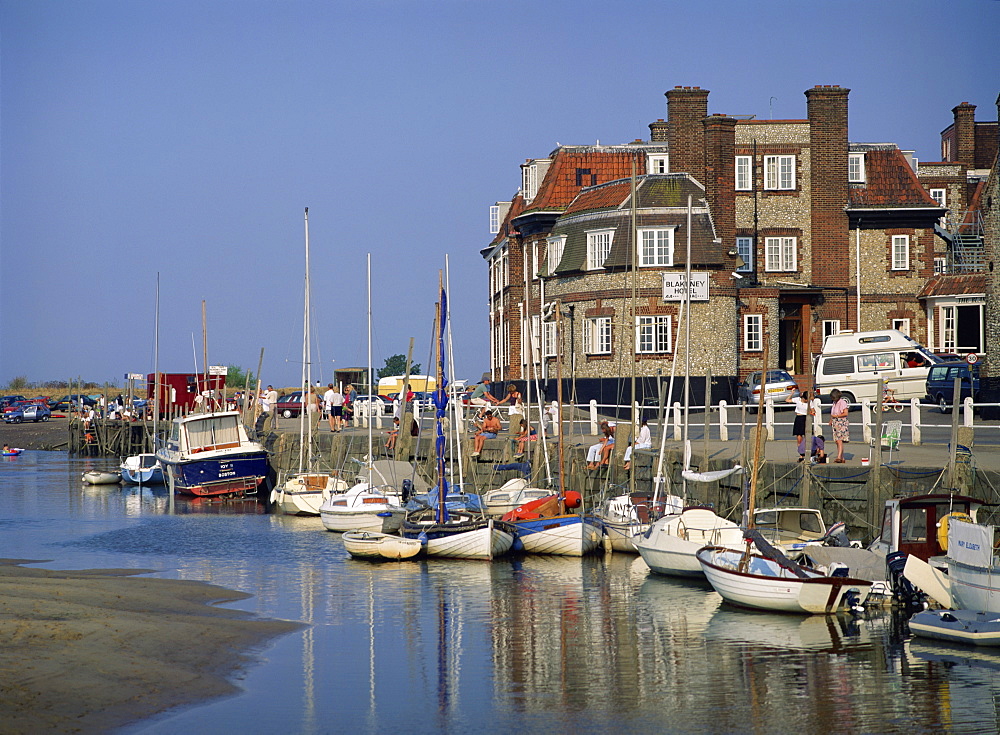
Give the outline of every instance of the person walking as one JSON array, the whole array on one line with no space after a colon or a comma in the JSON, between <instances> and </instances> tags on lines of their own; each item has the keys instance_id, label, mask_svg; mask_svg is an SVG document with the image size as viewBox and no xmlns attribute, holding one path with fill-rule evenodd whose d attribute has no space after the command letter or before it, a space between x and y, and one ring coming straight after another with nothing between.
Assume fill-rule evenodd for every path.
<instances>
[{"instance_id":1,"label":"person walking","mask_svg":"<svg viewBox=\"0 0 1000 735\"><path fill-rule=\"evenodd\" d=\"M785 401L793 403L795 412L792 433L796 438L799 457L798 462L803 462L805 458L807 446L806 447L805 436L807 432L807 420L810 413L810 408L809 391L802 391L799 396L791 396Z\"/></svg>"},{"instance_id":2,"label":"person walking","mask_svg":"<svg viewBox=\"0 0 1000 735\"><path fill-rule=\"evenodd\" d=\"M834 440L837 446L837 456L832 460L836 463L846 463L843 456L845 443L849 442L849 422L848 417L849 403L843 398L840 389L833 389L830 394L832 401L830 425L832 427Z\"/></svg>"}]
</instances>

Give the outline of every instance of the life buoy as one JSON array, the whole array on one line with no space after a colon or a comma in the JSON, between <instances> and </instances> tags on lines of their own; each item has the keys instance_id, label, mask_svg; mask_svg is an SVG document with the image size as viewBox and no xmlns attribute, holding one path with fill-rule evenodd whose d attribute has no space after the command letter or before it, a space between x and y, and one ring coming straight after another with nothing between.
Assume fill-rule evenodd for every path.
<instances>
[{"instance_id":1,"label":"life buoy","mask_svg":"<svg viewBox=\"0 0 1000 735\"><path fill-rule=\"evenodd\" d=\"M944 515L939 521L937 525L937 539L941 550L946 552L948 549L948 531L950 520L958 520L970 523L974 522L970 515L961 511L955 511Z\"/></svg>"}]
</instances>

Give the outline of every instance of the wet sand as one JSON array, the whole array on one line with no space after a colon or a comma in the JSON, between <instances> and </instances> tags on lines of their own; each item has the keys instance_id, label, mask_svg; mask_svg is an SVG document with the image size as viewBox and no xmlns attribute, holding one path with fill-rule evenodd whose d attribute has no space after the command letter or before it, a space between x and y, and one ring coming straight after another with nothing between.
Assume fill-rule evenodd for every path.
<instances>
[{"instance_id":1,"label":"wet sand","mask_svg":"<svg viewBox=\"0 0 1000 735\"><path fill-rule=\"evenodd\" d=\"M253 654L274 638L302 628L300 623L259 619L249 613L217 607L213 603L244 599L250 595L199 582L135 577L145 570L121 569L58 571L22 567L26 560L0 559L0 713L0 733L56 732L101 732L150 717L169 708L230 694L239 690L228 680L253 661Z\"/></svg>"}]
</instances>

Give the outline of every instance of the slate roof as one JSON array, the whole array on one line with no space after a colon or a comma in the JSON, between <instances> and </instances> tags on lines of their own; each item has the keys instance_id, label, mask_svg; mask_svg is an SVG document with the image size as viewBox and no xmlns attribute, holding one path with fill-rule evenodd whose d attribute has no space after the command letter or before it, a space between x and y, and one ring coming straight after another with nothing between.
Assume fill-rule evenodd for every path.
<instances>
[{"instance_id":1,"label":"slate roof","mask_svg":"<svg viewBox=\"0 0 1000 735\"><path fill-rule=\"evenodd\" d=\"M637 194L636 213L638 227L672 227L674 231L674 267L684 267L687 233L687 200L689 193L693 201L691 247L692 265L716 265L724 263L723 245L714 243L715 233L710 214L702 201L706 191L687 174L643 175L637 179ZM587 232L599 229L614 229L612 246L604 267L608 269L631 267L633 251L631 244L631 179L625 179L581 190L552 228L552 235L566 235L562 259L556 269L556 273L564 274L586 270Z\"/></svg>"},{"instance_id":2,"label":"slate roof","mask_svg":"<svg viewBox=\"0 0 1000 735\"><path fill-rule=\"evenodd\" d=\"M976 294L983 294L989 292L989 274L962 274L960 275L942 275L934 276L928 280L917 294L918 299L931 297L954 296Z\"/></svg>"},{"instance_id":3,"label":"slate roof","mask_svg":"<svg viewBox=\"0 0 1000 735\"><path fill-rule=\"evenodd\" d=\"M921 185L915 174L903 154L896 146L852 146L852 153L858 148L864 148L865 156L865 184L850 184L848 209L863 208L939 208L938 204Z\"/></svg>"}]
</instances>

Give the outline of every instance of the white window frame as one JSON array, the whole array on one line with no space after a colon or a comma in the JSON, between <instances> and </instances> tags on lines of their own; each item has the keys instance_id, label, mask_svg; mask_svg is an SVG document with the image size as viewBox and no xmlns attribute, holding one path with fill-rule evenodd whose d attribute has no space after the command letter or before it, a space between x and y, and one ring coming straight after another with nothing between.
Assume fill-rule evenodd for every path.
<instances>
[{"instance_id":1,"label":"white window frame","mask_svg":"<svg viewBox=\"0 0 1000 735\"><path fill-rule=\"evenodd\" d=\"M910 269L910 260L909 249L910 237L907 235L893 235L891 239L891 270L896 271L905 271Z\"/></svg>"},{"instance_id":2,"label":"white window frame","mask_svg":"<svg viewBox=\"0 0 1000 735\"><path fill-rule=\"evenodd\" d=\"M850 153L848 164L848 183L865 183L866 179L865 162L865 153Z\"/></svg>"},{"instance_id":3,"label":"white window frame","mask_svg":"<svg viewBox=\"0 0 1000 735\"><path fill-rule=\"evenodd\" d=\"M764 190L795 190L796 186L795 179L796 159L795 155L770 155L764 157Z\"/></svg>"},{"instance_id":4,"label":"white window frame","mask_svg":"<svg viewBox=\"0 0 1000 735\"><path fill-rule=\"evenodd\" d=\"M530 351L529 358L529 362L536 364L543 353L542 338L542 329L540 316L536 314L530 316L529 325L530 332L529 347Z\"/></svg>"},{"instance_id":5,"label":"white window frame","mask_svg":"<svg viewBox=\"0 0 1000 735\"><path fill-rule=\"evenodd\" d=\"M929 189L929 196L936 201L939 205L943 207L947 206L947 190L944 188L935 188L937 187Z\"/></svg>"},{"instance_id":6,"label":"white window frame","mask_svg":"<svg viewBox=\"0 0 1000 735\"><path fill-rule=\"evenodd\" d=\"M745 352L758 352L763 350L763 314L745 314L743 318L743 348Z\"/></svg>"},{"instance_id":7,"label":"white window frame","mask_svg":"<svg viewBox=\"0 0 1000 735\"><path fill-rule=\"evenodd\" d=\"M957 307L953 305L940 306L941 324L941 345L942 351L948 352L952 352L956 349L957 341Z\"/></svg>"},{"instance_id":8,"label":"white window frame","mask_svg":"<svg viewBox=\"0 0 1000 735\"><path fill-rule=\"evenodd\" d=\"M891 328L899 331L908 336L910 336L910 326L911 322L910 318L893 318L891 321Z\"/></svg>"},{"instance_id":9,"label":"white window frame","mask_svg":"<svg viewBox=\"0 0 1000 735\"><path fill-rule=\"evenodd\" d=\"M604 229L587 232L587 270L602 270L605 262L610 254L614 236L614 229Z\"/></svg>"},{"instance_id":10,"label":"white window frame","mask_svg":"<svg viewBox=\"0 0 1000 735\"><path fill-rule=\"evenodd\" d=\"M669 154L648 154L647 159L647 173L652 174L664 174L669 173Z\"/></svg>"},{"instance_id":11,"label":"white window frame","mask_svg":"<svg viewBox=\"0 0 1000 735\"><path fill-rule=\"evenodd\" d=\"M543 355L546 357L555 357L557 352L556 347L556 325L555 321L542 322L542 335Z\"/></svg>"},{"instance_id":12,"label":"white window frame","mask_svg":"<svg viewBox=\"0 0 1000 735\"><path fill-rule=\"evenodd\" d=\"M546 266L548 275L552 275L558 267L562 257L567 236L564 235L560 236L551 236L547 238L546 257Z\"/></svg>"},{"instance_id":13,"label":"white window frame","mask_svg":"<svg viewBox=\"0 0 1000 735\"><path fill-rule=\"evenodd\" d=\"M591 317L584 320L584 350L586 354L593 355L611 354L611 317Z\"/></svg>"},{"instance_id":14,"label":"white window frame","mask_svg":"<svg viewBox=\"0 0 1000 735\"><path fill-rule=\"evenodd\" d=\"M537 194L538 180L537 182L538 168L536 163L522 164L522 196L526 202L530 202Z\"/></svg>"},{"instance_id":15,"label":"white window frame","mask_svg":"<svg viewBox=\"0 0 1000 735\"><path fill-rule=\"evenodd\" d=\"M738 191L748 191L752 189L752 156L747 156L739 155L735 157L735 189Z\"/></svg>"},{"instance_id":16,"label":"white window frame","mask_svg":"<svg viewBox=\"0 0 1000 735\"><path fill-rule=\"evenodd\" d=\"M793 272L797 270L797 237L765 237L765 272Z\"/></svg>"},{"instance_id":17,"label":"white window frame","mask_svg":"<svg viewBox=\"0 0 1000 735\"><path fill-rule=\"evenodd\" d=\"M636 352L643 354L655 354L670 353L673 339L671 315L641 315L636 317L636 332L635 336Z\"/></svg>"},{"instance_id":18,"label":"white window frame","mask_svg":"<svg viewBox=\"0 0 1000 735\"><path fill-rule=\"evenodd\" d=\"M948 274L948 258L944 256L934 257L933 271L934 275Z\"/></svg>"},{"instance_id":19,"label":"white window frame","mask_svg":"<svg viewBox=\"0 0 1000 735\"><path fill-rule=\"evenodd\" d=\"M665 267L674 265L674 228L638 228L636 240L638 251L637 255L639 267Z\"/></svg>"},{"instance_id":20,"label":"white window frame","mask_svg":"<svg viewBox=\"0 0 1000 735\"><path fill-rule=\"evenodd\" d=\"M829 336L838 334L841 330L841 323L839 319L830 319L822 321L822 336L824 341Z\"/></svg>"},{"instance_id":21,"label":"white window frame","mask_svg":"<svg viewBox=\"0 0 1000 735\"><path fill-rule=\"evenodd\" d=\"M491 205L489 209L489 230L490 234L495 234L499 233L500 227L500 205Z\"/></svg>"},{"instance_id":22,"label":"white window frame","mask_svg":"<svg viewBox=\"0 0 1000 735\"><path fill-rule=\"evenodd\" d=\"M736 248L737 254L744 260L744 265L736 268L736 272L753 272L754 266L753 237L736 237Z\"/></svg>"}]
</instances>

